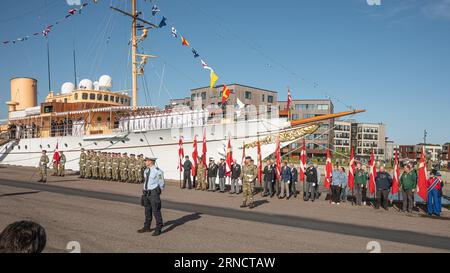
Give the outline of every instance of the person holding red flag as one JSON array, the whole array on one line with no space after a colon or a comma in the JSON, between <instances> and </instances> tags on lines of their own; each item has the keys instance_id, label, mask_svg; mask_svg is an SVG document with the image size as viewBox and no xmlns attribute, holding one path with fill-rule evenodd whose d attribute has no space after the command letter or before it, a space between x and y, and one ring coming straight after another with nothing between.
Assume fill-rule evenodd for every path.
<instances>
[{"instance_id":1,"label":"person holding red flag","mask_svg":"<svg viewBox=\"0 0 450 273\"><path fill-rule=\"evenodd\" d=\"M414 194L417 187L417 176L416 172L412 170L412 168L410 164L406 164L404 167L404 171L400 178L400 186L402 190L402 197L403 201L402 212L407 212L411 213L412 211L413 206L414 202Z\"/></svg>"},{"instance_id":2,"label":"person holding red flag","mask_svg":"<svg viewBox=\"0 0 450 273\"><path fill-rule=\"evenodd\" d=\"M183 165L182 161L184 157L184 155L183 142L181 137L180 135L179 142L179 148L178 152L179 156L179 160L178 167L180 175L180 188L182 188L181 183L181 175L183 171Z\"/></svg>"},{"instance_id":3,"label":"person holding red flag","mask_svg":"<svg viewBox=\"0 0 450 273\"><path fill-rule=\"evenodd\" d=\"M399 202L399 185L400 173L398 157L398 151L395 151L394 162L394 171L393 175L391 193L392 195L396 195L396 193L398 197L397 199Z\"/></svg>"},{"instance_id":4,"label":"person holding red flag","mask_svg":"<svg viewBox=\"0 0 450 273\"><path fill-rule=\"evenodd\" d=\"M331 190L332 176L332 163L330 154L330 150L328 148L327 153L326 161L325 172L324 187L330 191ZM331 203L331 198L332 194L330 194L330 201Z\"/></svg>"},{"instance_id":5,"label":"person holding red flag","mask_svg":"<svg viewBox=\"0 0 450 273\"><path fill-rule=\"evenodd\" d=\"M427 187L428 192L427 201L427 212L429 216L435 215L439 217L440 217L442 204L441 206L442 190L442 189L444 185L443 181L441 179L441 174L437 171L433 170L430 174L430 178L427 181Z\"/></svg>"},{"instance_id":6,"label":"person holding red flag","mask_svg":"<svg viewBox=\"0 0 450 273\"><path fill-rule=\"evenodd\" d=\"M353 205L354 195L355 175L355 173L356 165L355 167L354 149L352 145L351 149L349 165L348 182L348 189L352 191L352 203Z\"/></svg>"},{"instance_id":7,"label":"person holding red flag","mask_svg":"<svg viewBox=\"0 0 450 273\"><path fill-rule=\"evenodd\" d=\"M306 201L310 200L314 203L316 196L316 185L317 185L320 178L318 176L318 172L316 168L312 162L310 162L305 174L306 174L305 183L306 183L306 187L304 197L304 201Z\"/></svg>"},{"instance_id":8,"label":"person holding red flag","mask_svg":"<svg viewBox=\"0 0 450 273\"><path fill-rule=\"evenodd\" d=\"M427 197L428 193L427 188L428 190L427 183L427 172L425 156L425 148L423 145L422 150L422 152L419 164L418 172L417 193L423 200L425 202L427 202Z\"/></svg>"},{"instance_id":9,"label":"person holding red flag","mask_svg":"<svg viewBox=\"0 0 450 273\"><path fill-rule=\"evenodd\" d=\"M54 173L51 175L56 176L58 175L59 154L58 149L58 143L57 143L54 151L53 158L52 160Z\"/></svg>"},{"instance_id":10,"label":"person holding red flag","mask_svg":"<svg viewBox=\"0 0 450 273\"><path fill-rule=\"evenodd\" d=\"M372 149L372 153L371 158L369 164L370 171L369 174L369 189L370 193L376 197L376 178L377 174L376 167L376 163L374 153L374 149Z\"/></svg>"},{"instance_id":11,"label":"person holding red flag","mask_svg":"<svg viewBox=\"0 0 450 273\"><path fill-rule=\"evenodd\" d=\"M305 183L306 165L306 161L307 157L306 152L306 146L305 139L303 139L303 143L300 156L300 169L299 167L300 175L300 180L303 184L303 197L305 197Z\"/></svg>"},{"instance_id":12,"label":"person holding red flag","mask_svg":"<svg viewBox=\"0 0 450 273\"><path fill-rule=\"evenodd\" d=\"M206 128L204 128L203 134L203 138L202 155L202 163L206 168L207 164L207 160L206 158L207 154L207 150L206 135Z\"/></svg>"},{"instance_id":13,"label":"person holding red flag","mask_svg":"<svg viewBox=\"0 0 450 273\"><path fill-rule=\"evenodd\" d=\"M194 137L193 148L192 156L193 162L192 172L193 180L193 187L196 188L196 175L198 163L198 158L197 141L197 136Z\"/></svg>"}]
</instances>

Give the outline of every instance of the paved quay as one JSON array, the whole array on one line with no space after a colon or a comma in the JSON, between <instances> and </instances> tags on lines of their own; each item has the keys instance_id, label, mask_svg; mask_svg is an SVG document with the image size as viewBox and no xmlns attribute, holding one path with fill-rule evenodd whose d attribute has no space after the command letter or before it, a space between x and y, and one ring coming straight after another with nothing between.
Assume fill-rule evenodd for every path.
<instances>
[{"instance_id":1,"label":"paved quay","mask_svg":"<svg viewBox=\"0 0 450 273\"><path fill-rule=\"evenodd\" d=\"M63 252L70 241L80 242L82 252L369 252L366 248L370 241L380 242L382 252L450 252L450 212L445 208L440 219L425 217L422 211L410 215L399 213L396 207L387 212L369 207L353 207L350 202L332 206L323 198L315 202L304 202L299 199L284 200L256 197L257 207L252 210L239 208L242 196L179 189L178 181L170 181L162 196L165 227L162 236L156 238L149 235L135 233L143 225L143 208L138 204L142 186L138 185L94 180L82 180L73 175L62 177L49 176L47 184L36 183L36 168L1 166L0 171L0 230L13 221L28 219L38 222L46 228L48 237L47 252Z\"/></svg>"}]
</instances>

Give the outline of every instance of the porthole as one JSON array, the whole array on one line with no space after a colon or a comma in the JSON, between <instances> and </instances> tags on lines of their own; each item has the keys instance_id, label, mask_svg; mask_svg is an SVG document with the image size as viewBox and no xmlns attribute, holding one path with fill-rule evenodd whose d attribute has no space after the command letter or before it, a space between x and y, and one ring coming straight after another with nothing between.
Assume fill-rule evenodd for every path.
<instances>
[{"instance_id":1,"label":"porthole","mask_svg":"<svg viewBox=\"0 0 450 273\"><path fill-rule=\"evenodd\" d=\"M64 147L68 147L68 144L67 143L63 144L66 146Z\"/></svg>"},{"instance_id":2,"label":"porthole","mask_svg":"<svg viewBox=\"0 0 450 273\"><path fill-rule=\"evenodd\" d=\"M50 145L48 143L47 147L50 148Z\"/></svg>"},{"instance_id":3,"label":"porthole","mask_svg":"<svg viewBox=\"0 0 450 273\"><path fill-rule=\"evenodd\" d=\"M80 143L77 144L81 147L82 147L82 144Z\"/></svg>"},{"instance_id":4,"label":"porthole","mask_svg":"<svg viewBox=\"0 0 450 273\"><path fill-rule=\"evenodd\" d=\"M25 149L27 149L27 145L25 145Z\"/></svg>"},{"instance_id":5,"label":"porthole","mask_svg":"<svg viewBox=\"0 0 450 273\"><path fill-rule=\"evenodd\" d=\"M39 146L42 150L42 145L40 145Z\"/></svg>"},{"instance_id":6,"label":"porthole","mask_svg":"<svg viewBox=\"0 0 450 273\"><path fill-rule=\"evenodd\" d=\"M145 141L141 138L140 141L143 142Z\"/></svg>"},{"instance_id":7,"label":"porthole","mask_svg":"<svg viewBox=\"0 0 450 273\"><path fill-rule=\"evenodd\" d=\"M159 137L160 140L163 140L163 137Z\"/></svg>"}]
</instances>

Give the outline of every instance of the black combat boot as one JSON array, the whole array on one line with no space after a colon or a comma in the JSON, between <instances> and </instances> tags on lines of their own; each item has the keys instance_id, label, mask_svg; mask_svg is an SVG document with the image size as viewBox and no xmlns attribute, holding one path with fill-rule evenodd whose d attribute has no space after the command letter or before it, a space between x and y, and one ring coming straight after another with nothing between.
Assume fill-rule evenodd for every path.
<instances>
[{"instance_id":1,"label":"black combat boot","mask_svg":"<svg viewBox=\"0 0 450 273\"><path fill-rule=\"evenodd\" d=\"M158 236L162 233L161 232L160 230L155 230L153 234L151 235L154 236Z\"/></svg>"},{"instance_id":2,"label":"black combat boot","mask_svg":"<svg viewBox=\"0 0 450 273\"><path fill-rule=\"evenodd\" d=\"M246 204L244 203L239 207L244 208L246 207Z\"/></svg>"}]
</instances>

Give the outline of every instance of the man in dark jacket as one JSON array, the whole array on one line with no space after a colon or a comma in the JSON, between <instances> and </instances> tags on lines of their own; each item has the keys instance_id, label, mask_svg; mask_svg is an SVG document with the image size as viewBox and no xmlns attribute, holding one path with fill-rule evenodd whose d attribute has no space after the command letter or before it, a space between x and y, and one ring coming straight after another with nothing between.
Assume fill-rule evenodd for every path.
<instances>
[{"instance_id":1,"label":"man in dark jacket","mask_svg":"<svg viewBox=\"0 0 450 273\"><path fill-rule=\"evenodd\" d=\"M234 194L233 193L239 194L240 192L239 182L239 178L241 174L241 166L235 162L237 161L235 160L233 160L232 170L231 177L231 189L230 194Z\"/></svg>"},{"instance_id":2,"label":"man in dark jacket","mask_svg":"<svg viewBox=\"0 0 450 273\"><path fill-rule=\"evenodd\" d=\"M295 168L294 164L291 163L290 165L291 173L291 180L290 187L291 197L293 195L295 199L297 196L296 184L298 183L298 172L297 168ZM290 197L290 196L288 196L288 200Z\"/></svg>"},{"instance_id":3,"label":"man in dark jacket","mask_svg":"<svg viewBox=\"0 0 450 273\"><path fill-rule=\"evenodd\" d=\"M279 198L282 199L290 195L289 190L290 185L291 181L291 169L287 166L287 162L283 162L282 164L280 182L280 188L281 192Z\"/></svg>"},{"instance_id":4,"label":"man in dark jacket","mask_svg":"<svg viewBox=\"0 0 450 273\"><path fill-rule=\"evenodd\" d=\"M263 181L264 182L263 187L263 191L262 196L264 197L270 195L272 198L273 194L272 182L274 178L274 171L272 168L272 166L270 160L268 160L266 161L266 165L264 168L263 172L264 176Z\"/></svg>"},{"instance_id":5,"label":"man in dark jacket","mask_svg":"<svg viewBox=\"0 0 450 273\"><path fill-rule=\"evenodd\" d=\"M384 166L381 166L379 172L377 172L376 179L375 178L376 186L376 190L377 202L376 209L380 209L380 205L386 210L388 210L388 197L390 189L392 185L392 179L389 173L386 172Z\"/></svg>"},{"instance_id":6,"label":"man in dark jacket","mask_svg":"<svg viewBox=\"0 0 450 273\"><path fill-rule=\"evenodd\" d=\"M309 166L306 171L306 189L305 193L304 200L305 201L311 200L313 202L315 201L316 191L316 185L318 184L318 180L317 169L315 168L313 163L310 163Z\"/></svg>"},{"instance_id":7,"label":"man in dark jacket","mask_svg":"<svg viewBox=\"0 0 450 273\"><path fill-rule=\"evenodd\" d=\"M185 189L186 187L186 182L188 185L188 189L192 189L192 182L191 177L192 165L193 167L191 160L190 162L189 156L185 156L185 161L183 164L183 184L182 188Z\"/></svg>"},{"instance_id":8,"label":"man in dark jacket","mask_svg":"<svg viewBox=\"0 0 450 273\"><path fill-rule=\"evenodd\" d=\"M226 192L225 191L226 173L226 163L224 159L222 159L224 158L220 159L220 162L218 166L219 184L219 191L222 193Z\"/></svg>"},{"instance_id":9,"label":"man in dark jacket","mask_svg":"<svg viewBox=\"0 0 450 273\"><path fill-rule=\"evenodd\" d=\"M218 172L218 165L214 162L214 158L210 158L210 161L207 170L207 175L209 184L208 191L216 191L216 184L215 184Z\"/></svg>"}]
</instances>

